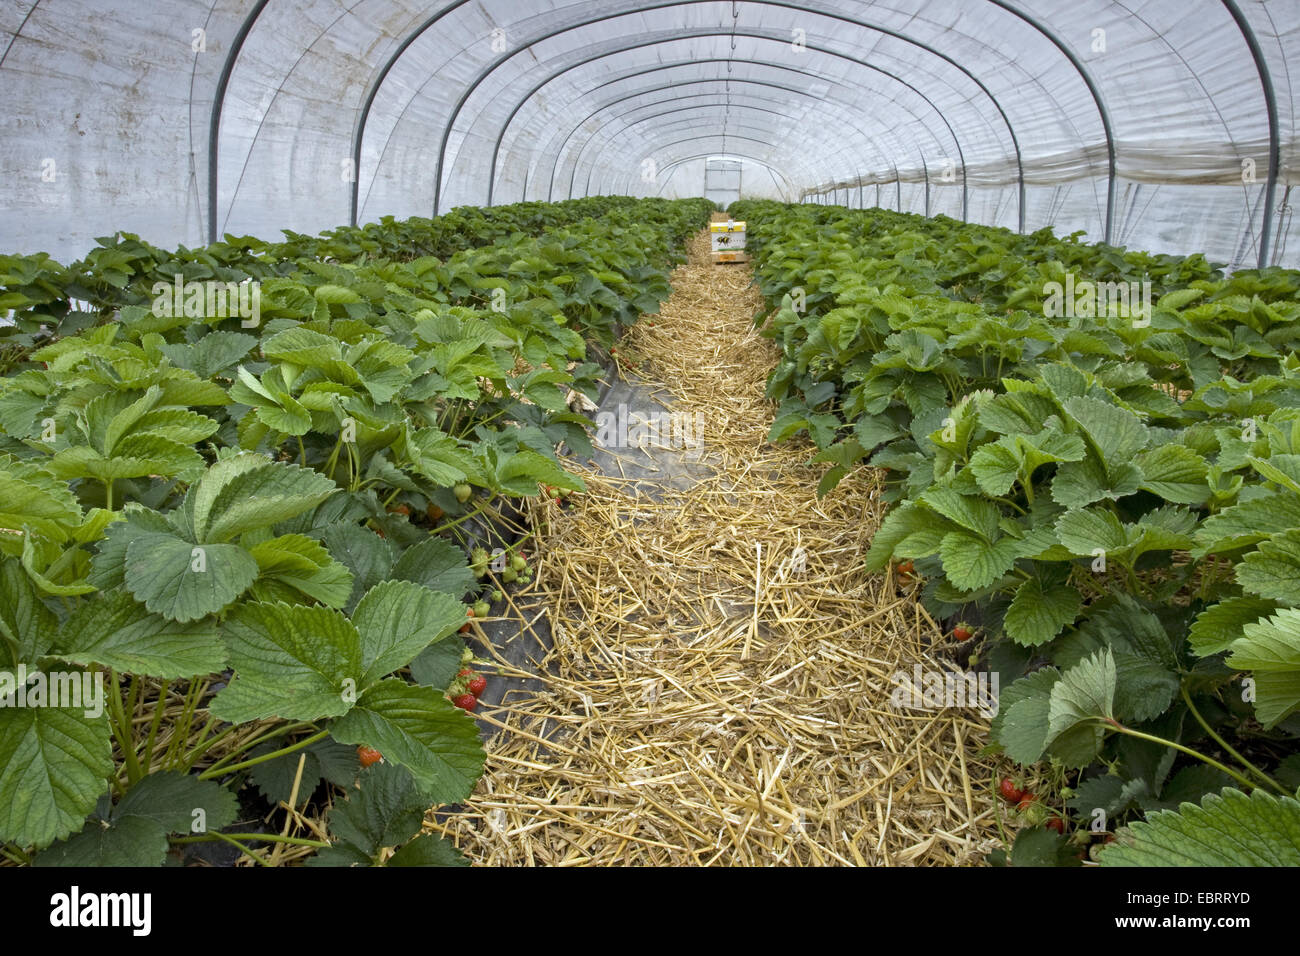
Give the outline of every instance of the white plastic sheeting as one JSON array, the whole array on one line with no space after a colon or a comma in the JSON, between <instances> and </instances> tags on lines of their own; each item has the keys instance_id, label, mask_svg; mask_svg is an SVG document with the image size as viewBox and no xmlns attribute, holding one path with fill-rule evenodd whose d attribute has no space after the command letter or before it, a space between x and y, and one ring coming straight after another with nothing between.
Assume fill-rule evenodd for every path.
<instances>
[{"instance_id":1,"label":"white plastic sheeting","mask_svg":"<svg viewBox=\"0 0 1300 956\"><path fill-rule=\"evenodd\" d=\"M457 206L609 193L700 195L710 157L742 162L742 194L902 209L1031 230L1045 226L1155 251L1200 252L1238 268L1259 263L1267 216L1270 263L1300 267L1300 228L1291 218L1291 189L1300 173L1291 65L1300 63L1300 0L881 0L877 2L756 0L195 0L3 0L0 4L0 93L8 107L0 123L0 249L76 257L99 236L125 229L159 244L198 244L227 232L275 237L280 229L308 232L383 216L427 215Z\"/></svg>"}]
</instances>

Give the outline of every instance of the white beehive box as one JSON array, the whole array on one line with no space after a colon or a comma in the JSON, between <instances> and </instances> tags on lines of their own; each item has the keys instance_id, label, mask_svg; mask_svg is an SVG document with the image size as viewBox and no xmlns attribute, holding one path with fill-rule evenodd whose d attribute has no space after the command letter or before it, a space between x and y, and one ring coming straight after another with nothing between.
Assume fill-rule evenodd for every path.
<instances>
[{"instance_id":1,"label":"white beehive box","mask_svg":"<svg viewBox=\"0 0 1300 956\"><path fill-rule=\"evenodd\" d=\"M724 222L714 222L710 224L711 251L715 262L740 262L747 261L747 257L744 253L746 237L746 223L729 220Z\"/></svg>"}]
</instances>

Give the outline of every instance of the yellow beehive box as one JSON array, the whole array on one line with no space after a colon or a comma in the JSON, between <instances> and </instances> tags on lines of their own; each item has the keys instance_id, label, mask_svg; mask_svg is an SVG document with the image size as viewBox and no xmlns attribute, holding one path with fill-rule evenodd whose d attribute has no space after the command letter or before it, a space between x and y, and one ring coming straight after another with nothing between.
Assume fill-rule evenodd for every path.
<instances>
[{"instance_id":1,"label":"yellow beehive box","mask_svg":"<svg viewBox=\"0 0 1300 956\"><path fill-rule=\"evenodd\" d=\"M746 223L729 220L724 222L714 222L710 224L711 250L715 255L724 252L733 252L745 249L746 231Z\"/></svg>"}]
</instances>

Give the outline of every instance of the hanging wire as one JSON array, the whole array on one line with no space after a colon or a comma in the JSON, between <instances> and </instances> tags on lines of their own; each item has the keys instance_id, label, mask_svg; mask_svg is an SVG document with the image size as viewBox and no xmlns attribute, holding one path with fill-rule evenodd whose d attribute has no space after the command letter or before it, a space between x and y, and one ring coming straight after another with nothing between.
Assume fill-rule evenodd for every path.
<instances>
[{"instance_id":1,"label":"hanging wire","mask_svg":"<svg viewBox=\"0 0 1300 956\"><path fill-rule=\"evenodd\" d=\"M1276 240L1272 257L1271 265L1278 265L1282 261L1286 248L1293 213L1293 209L1289 202L1292 186L1288 185L1285 189L1277 212L1278 222L1276 233Z\"/></svg>"},{"instance_id":2,"label":"hanging wire","mask_svg":"<svg viewBox=\"0 0 1300 956\"><path fill-rule=\"evenodd\" d=\"M733 69L733 59L737 44L736 35L739 13L737 0L732 0L732 29L730 39L730 48L727 61L727 75L724 86L724 115L721 141L722 145L721 155L726 157L726 140L730 109L730 79Z\"/></svg>"}]
</instances>

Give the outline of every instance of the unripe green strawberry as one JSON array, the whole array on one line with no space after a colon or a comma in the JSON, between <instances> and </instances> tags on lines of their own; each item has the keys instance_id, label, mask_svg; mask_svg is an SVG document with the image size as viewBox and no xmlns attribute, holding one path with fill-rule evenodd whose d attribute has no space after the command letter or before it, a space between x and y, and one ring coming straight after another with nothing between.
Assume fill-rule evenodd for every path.
<instances>
[{"instance_id":1,"label":"unripe green strawberry","mask_svg":"<svg viewBox=\"0 0 1300 956\"><path fill-rule=\"evenodd\" d=\"M474 613L476 618L487 618L490 614L490 605L485 601L480 601L475 603L474 608Z\"/></svg>"},{"instance_id":2,"label":"unripe green strawberry","mask_svg":"<svg viewBox=\"0 0 1300 956\"><path fill-rule=\"evenodd\" d=\"M1041 803L1035 800L1026 804L1022 801L1020 812L1024 820L1031 826L1038 826L1044 823L1047 819L1049 815L1048 808Z\"/></svg>"},{"instance_id":3,"label":"unripe green strawberry","mask_svg":"<svg viewBox=\"0 0 1300 956\"><path fill-rule=\"evenodd\" d=\"M501 574L502 581L508 584L516 581L518 577L518 573L512 568L507 567Z\"/></svg>"},{"instance_id":4,"label":"unripe green strawberry","mask_svg":"<svg viewBox=\"0 0 1300 956\"><path fill-rule=\"evenodd\" d=\"M522 556L516 555L510 559L510 567L517 572L523 572L527 567L527 562Z\"/></svg>"},{"instance_id":5,"label":"unripe green strawberry","mask_svg":"<svg viewBox=\"0 0 1300 956\"><path fill-rule=\"evenodd\" d=\"M454 494L458 501L462 504L466 503L472 495L472 489L470 485L462 483L456 485L453 490Z\"/></svg>"},{"instance_id":6,"label":"unripe green strawberry","mask_svg":"<svg viewBox=\"0 0 1300 956\"><path fill-rule=\"evenodd\" d=\"M480 564L485 565L490 561L490 555L486 548L480 547L475 547L471 553L471 559L473 564L478 565Z\"/></svg>"},{"instance_id":7,"label":"unripe green strawberry","mask_svg":"<svg viewBox=\"0 0 1300 956\"><path fill-rule=\"evenodd\" d=\"M493 589L489 595L489 601L495 603L501 601L503 597L502 592L498 589Z\"/></svg>"}]
</instances>

